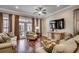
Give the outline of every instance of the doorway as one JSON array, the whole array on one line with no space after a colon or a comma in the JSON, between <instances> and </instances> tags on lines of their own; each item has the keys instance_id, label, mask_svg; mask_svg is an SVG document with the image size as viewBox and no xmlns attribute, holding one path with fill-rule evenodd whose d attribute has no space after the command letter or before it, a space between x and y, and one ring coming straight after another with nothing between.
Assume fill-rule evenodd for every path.
<instances>
[{"instance_id":1,"label":"doorway","mask_svg":"<svg viewBox=\"0 0 79 59\"><path fill-rule=\"evenodd\" d=\"M26 30L27 32L26 27L26 23L24 22L20 22L19 25L20 37L21 38L26 38Z\"/></svg>"},{"instance_id":2,"label":"doorway","mask_svg":"<svg viewBox=\"0 0 79 59\"><path fill-rule=\"evenodd\" d=\"M26 38L26 34L27 32L31 32L32 30L32 19L30 18L22 17L22 15L19 19L19 33L20 39L25 39Z\"/></svg>"},{"instance_id":3,"label":"doorway","mask_svg":"<svg viewBox=\"0 0 79 59\"><path fill-rule=\"evenodd\" d=\"M79 8L77 9L75 9L74 12L74 20L73 18L74 26L73 24L74 28L73 26L74 30L74 34L76 35L79 34Z\"/></svg>"}]
</instances>

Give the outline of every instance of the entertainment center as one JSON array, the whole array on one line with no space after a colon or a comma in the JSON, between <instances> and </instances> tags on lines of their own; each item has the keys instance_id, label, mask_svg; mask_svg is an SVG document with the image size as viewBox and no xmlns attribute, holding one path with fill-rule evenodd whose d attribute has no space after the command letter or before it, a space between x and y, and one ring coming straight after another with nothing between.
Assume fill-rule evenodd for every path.
<instances>
[{"instance_id":1,"label":"entertainment center","mask_svg":"<svg viewBox=\"0 0 79 59\"><path fill-rule=\"evenodd\" d=\"M62 18L60 19L52 20L49 22L50 30L48 33L49 38L57 40L63 39L64 35L64 32L58 31L56 30L60 30L64 29L64 18Z\"/></svg>"}]
</instances>

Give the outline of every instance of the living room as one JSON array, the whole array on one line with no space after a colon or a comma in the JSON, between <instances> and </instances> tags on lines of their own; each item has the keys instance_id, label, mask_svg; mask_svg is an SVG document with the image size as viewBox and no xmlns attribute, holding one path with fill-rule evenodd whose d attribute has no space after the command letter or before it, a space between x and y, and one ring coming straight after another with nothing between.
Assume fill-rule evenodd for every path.
<instances>
[{"instance_id":1,"label":"living room","mask_svg":"<svg viewBox=\"0 0 79 59\"><path fill-rule=\"evenodd\" d=\"M0 52L3 53L74 53L72 52L78 53L79 51L79 25L78 18L79 20L78 16L79 6L77 5L0 5Z\"/></svg>"}]
</instances>

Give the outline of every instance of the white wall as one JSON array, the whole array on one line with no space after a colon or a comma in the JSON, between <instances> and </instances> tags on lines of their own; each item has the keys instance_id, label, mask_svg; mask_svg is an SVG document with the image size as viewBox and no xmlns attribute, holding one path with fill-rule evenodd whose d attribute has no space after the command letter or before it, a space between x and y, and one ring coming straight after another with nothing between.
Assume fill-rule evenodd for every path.
<instances>
[{"instance_id":1,"label":"white wall","mask_svg":"<svg viewBox=\"0 0 79 59\"><path fill-rule=\"evenodd\" d=\"M44 29L43 27L43 35L48 36L49 28L49 21L52 20L63 18L65 19L65 29L64 29L60 31L68 32L73 34L74 31L73 26L73 10L79 7L79 6L75 6L65 9L61 10L61 11L54 14L50 16L45 19L44 19L43 23L44 21L43 25Z\"/></svg>"}]
</instances>

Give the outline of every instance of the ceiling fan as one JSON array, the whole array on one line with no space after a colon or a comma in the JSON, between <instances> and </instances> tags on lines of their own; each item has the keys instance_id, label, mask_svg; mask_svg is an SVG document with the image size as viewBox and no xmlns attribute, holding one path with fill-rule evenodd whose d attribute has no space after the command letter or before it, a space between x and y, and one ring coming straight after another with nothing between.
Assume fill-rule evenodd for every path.
<instances>
[{"instance_id":1,"label":"ceiling fan","mask_svg":"<svg viewBox=\"0 0 79 59\"><path fill-rule=\"evenodd\" d=\"M46 8L45 8L42 6L37 6L39 7L35 8L34 14L39 15L43 15L47 14L47 12Z\"/></svg>"}]
</instances>

